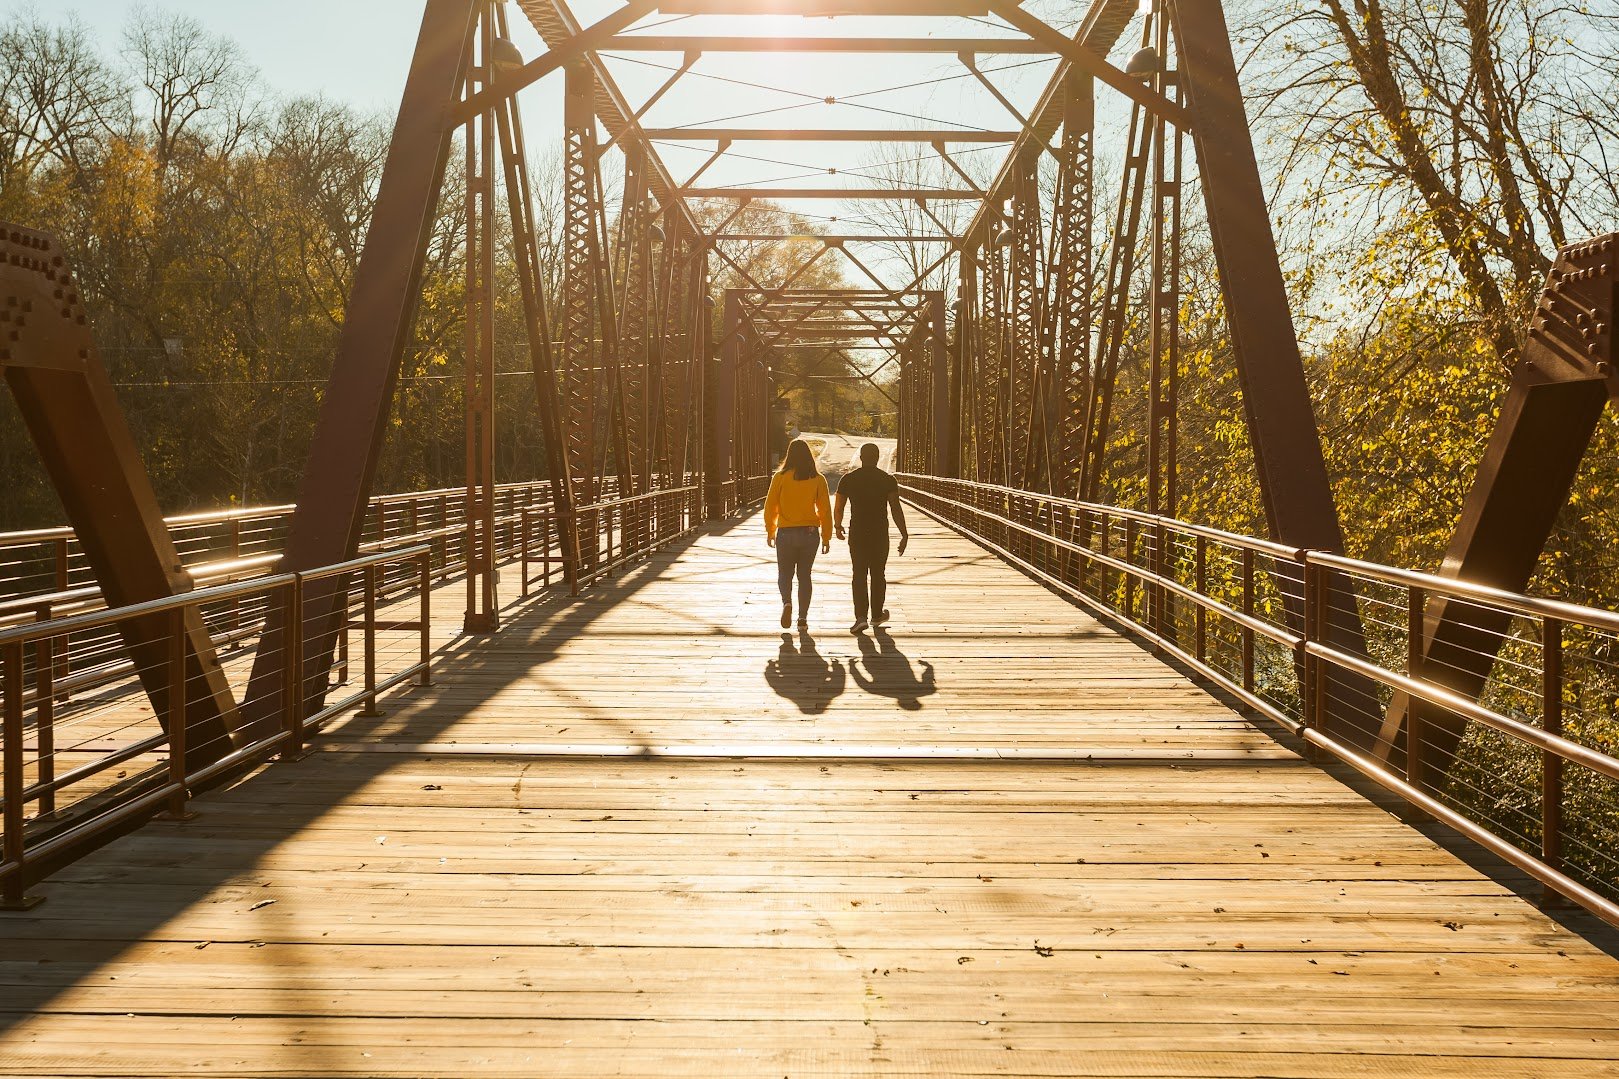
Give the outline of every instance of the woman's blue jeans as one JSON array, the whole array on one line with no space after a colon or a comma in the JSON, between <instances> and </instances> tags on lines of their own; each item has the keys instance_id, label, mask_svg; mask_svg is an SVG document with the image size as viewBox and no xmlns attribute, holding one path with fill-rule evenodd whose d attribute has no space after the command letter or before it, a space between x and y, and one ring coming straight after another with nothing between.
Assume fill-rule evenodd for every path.
<instances>
[{"instance_id":1,"label":"woman's blue jeans","mask_svg":"<svg viewBox=\"0 0 1619 1079\"><path fill-rule=\"evenodd\" d=\"M798 579L798 609L801 616L807 613L812 595L812 570L820 545L820 529L814 526L780 528L776 536L776 548L778 567L778 583L783 605L789 605L792 600L792 584L795 573Z\"/></svg>"}]
</instances>

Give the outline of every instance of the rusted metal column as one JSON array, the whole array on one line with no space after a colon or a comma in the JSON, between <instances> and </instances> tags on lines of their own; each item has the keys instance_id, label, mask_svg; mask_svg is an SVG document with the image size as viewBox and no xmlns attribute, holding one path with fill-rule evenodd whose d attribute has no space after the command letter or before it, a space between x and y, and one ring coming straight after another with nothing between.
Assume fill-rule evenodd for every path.
<instances>
[{"instance_id":1,"label":"rusted metal column","mask_svg":"<svg viewBox=\"0 0 1619 1079\"><path fill-rule=\"evenodd\" d=\"M615 368L621 413L619 421L623 454L616 463L621 499L641 494L650 488L650 464L648 398L652 272L651 210L647 186L645 152L639 145L626 146L622 210L619 217L617 332ZM624 517L625 551L634 552L644 549L649 535L647 528L649 506L637 503L626 507Z\"/></svg>"},{"instance_id":2,"label":"rusted metal column","mask_svg":"<svg viewBox=\"0 0 1619 1079\"><path fill-rule=\"evenodd\" d=\"M558 520L571 521L575 518L575 496L565 445L561 397L535 230L532 189L528 173L526 147L519 111L514 100L507 100L497 114L515 259L538 407L541 418L553 509ZM571 588L577 580L580 556L577 531L566 527L558 531L564 577ZM549 529L541 534L549 584Z\"/></svg>"},{"instance_id":3,"label":"rusted metal column","mask_svg":"<svg viewBox=\"0 0 1619 1079\"><path fill-rule=\"evenodd\" d=\"M1032 489L1037 483L1036 442L1043 434L1038 397L1040 360L1043 278L1040 209L1037 152L1029 152L1022 163L1012 205L1010 264L1007 312L1008 342L1004 359L1010 392L1008 403L1006 482L1013 487Z\"/></svg>"},{"instance_id":4,"label":"rusted metal column","mask_svg":"<svg viewBox=\"0 0 1619 1079\"><path fill-rule=\"evenodd\" d=\"M956 311L956 338L957 366L952 386L953 410L958 417L960 448L958 475L981 481L984 475L983 442L981 435L981 342L979 268L979 249L972 247L962 249L959 262L958 297Z\"/></svg>"},{"instance_id":5,"label":"rusted metal column","mask_svg":"<svg viewBox=\"0 0 1619 1079\"><path fill-rule=\"evenodd\" d=\"M982 450L984 467L979 481L1003 485L1007 481L1006 448L1009 352L1006 347L1004 310L1006 249L993 241L985 250L979 349Z\"/></svg>"},{"instance_id":6,"label":"rusted metal column","mask_svg":"<svg viewBox=\"0 0 1619 1079\"><path fill-rule=\"evenodd\" d=\"M1181 129L1156 116L1152 122L1153 163L1152 168L1151 267L1149 326L1150 367L1148 413L1148 511L1174 518L1178 507L1177 460L1177 415L1180 357L1181 185L1184 145ZM1167 69L1170 56L1169 22L1163 18L1156 20L1157 48L1163 63L1153 77L1154 86L1169 99L1179 103L1179 74Z\"/></svg>"},{"instance_id":7,"label":"rusted metal column","mask_svg":"<svg viewBox=\"0 0 1619 1079\"><path fill-rule=\"evenodd\" d=\"M706 361L704 365L712 374L708 404L710 410L708 447L704 467L708 495L708 515L710 520L720 520L729 514L731 506L726 487L738 478L735 469L735 422L737 398L737 376L742 354L745 319L740 291L728 288L724 296L721 325L722 339L717 361Z\"/></svg>"},{"instance_id":8,"label":"rusted metal column","mask_svg":"<svg viewBox=\"0 0 1619 1079\"><path fill-rule=\"evenodd\" d=\"M600 246L596 132L593 99L596 84L589 65L581 61L567 68L565 88L564 208L561 325L562 344L563 440L569 474L577 500L586 506L596 503L600 495L595 467L597 407L603 362L598 289L603 253ZM599 559L599 540L593 515L576 513L572 520L563 520L562 527L576 532L571 545L578 549L582 571L593 569Z\"/></svg>"},{"instance_id":9,"label":"rusted metal column","mask_svg":"<svg viewBox=\"0 0 1619 1079\"><path fill-rule=\"evenodd\" d=\"M1087 399L1093 390L1091 335L1093 322L1094 266L1093 250L1094 208L1094 83L1088 76L1071 75L1064 85L1064 111L1057 184L1050 327L1054 377L1052 400L1055 446L1051 491L1059 496L1078 497Z\"/></svg>"},{"instance_id":10,"label":"rusted metal column","mask_svg":"<svg viewBox=\"0 0 1619 1079\"><path fill-rule=\"evenodd\" d=\"M464 521L464 547L467 602L462 629L469 633L490 633L499 626L496 574L494 447L495 443L494 353L495 195L495 115L491 110L469 121L464 130L466 169L465 214L466 218L465 319L464 336L466 483ZM486 2L481 13L477 60L468 65L465 85L467 98L492 84L495 28L492 10Z\"/></svg>"},{"instance_id":11,"label":"rusted metal column","mask_svg":"<svg viewBox=\"0 0 1619 1079\"><path fill-rule=\"evenodd\" d=\"M193 587L162 517L154 491L93 340L76 282L57 241L47 234L5 223L0 231L0 368L109 606L132 605L188 592ZM169 627L163 615L121 621L117 627L157 717L186 716L187 767L200 769L230 753L241 721L200 612L185 613L186 708L171 708L165 668ZM67 564L58 560L59 583Z\"/></svg>"},{"instance_id":12,"label":"rusted metal column","mask_svg":"<svg viewBox=\"0 0 1619 1079\"><path fill-rule=\"evenodd\" d=\"M1443 575L1516 593L1525 590L1570 492L1608 399L1619 394L1619 379L1613 372L1614 281L1619 278L1619 233L1565 247L1553 265L1531 322L1528 338L1439 573ZM1423 635L1424 654L1431 680L1475 700L1484 689L1511 619L1505 611L1437 597L1428 606ZM1437 709L1426 724L1430 749L1436 765L1449 761L1465 730L1465 720ZM1404 742L1401 731L1410 702L1397 694L1384 718L1375 751L1381 757L1397 762Z\"/></svg>"},{"instance_id":13,"label":"rusted metal column","mask_svg":"<svg viewBox=\"0 0 1619 1079\"><path fill-rule=\"evenodd\" d=\"M1216 260L1218 265L1260 491L1272 537L1292 547L1341 552L1343 539L1290 309L1221 0L1176 0L1170 10ZM1376 740L1377 695L1368 681L1335 668L1328 675L1328 703L1336 736L1364 749ZM1324 632L1329 643L1352 654L1365 655L1365 637L1353 588L1341 573L1328 573L1324 581L1330 613ZM1279 575L1290 625L1303 625L1302 581Z\"/></svg>"},{"instance_id":14,"label":"rusted metal column","mask_svg":"<svg viewBox=\"0 0 1619 1079\"><path fill-rule=\"evenodd\" d=\"M957 474L959 451L956 413L952 406L950 354L946 325L944 293L940 291L929 291L924 296L923 323L926 329L923 340L931 370L931 388L932 454L926 466L933 475L953 476Z\"/></svg>"},{"instance_id":15,"label":"rusted metal column","mask_svg":"<svg viewBox=\"0 0 1619 1079\"><path fill-rule=\"evenodd\" d=\"M324 396L281 568L294 571L338 563L355 552L393 398L401 358L411 334L423 265L457 121L454 113L476 22L479 0L428 0L416 49L382 175L366 246L357 270L331 379ZM313 582L305 599L307 684L314 712L323 698L347 586L343 580ZM280 614L273 611L254 664L249 693L254 731L272 734L281 713Z\"/></svg>"}]
</instances>

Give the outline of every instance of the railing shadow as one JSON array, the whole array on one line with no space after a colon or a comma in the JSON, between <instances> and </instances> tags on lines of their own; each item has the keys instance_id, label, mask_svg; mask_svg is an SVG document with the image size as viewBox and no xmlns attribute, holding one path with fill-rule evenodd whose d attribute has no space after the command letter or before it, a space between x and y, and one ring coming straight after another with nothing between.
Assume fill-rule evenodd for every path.
<instances>
[{"instance_id":1,"label":"railing shadow","mask_svg":"<svg viewBox=\"0 0 1619 1079\"><path fill-rule=\"evenodd\" d=\"M314 825L333 808L389 772L419 758L386 753L343 753L341 767L324 768L321 752L302 761L264 766L230 789L200 796L191 805L201 816L191 828L208 828L209 802L257 785L322 781L323 799L289 799L253 830L208 838L207 874L188 874L177 861L159 862L135 872L118 861L119 845L183 835L188 825L153 822L91 854L32 889L49 900L31 914L0 914L0 1036L49 1006L54 999L94 979L96 971L157 934L164 925L214 892L221 882L242 878L289 838ZM724 534L742 523L736 519L702 527L574 599L565 594L543 593L505 605L502 631L487 639L461 636L434 651L435 688L407 690L383 699L380 717L350 716L322 738L350 743L396 736L404 725L412 742L432 743L506 687L550 662L561 644L580 635L605 614L636 595L705 538ZM455 688L454 704L433 701L447 685ZM524 649L525 663L510 663L513 646ZM71 962L59 954L65 941L72 941ZM464 586L453 579L438 586L454 590ZM178 872L165 876L164 865Z\"/></svg>"}]
</instances>

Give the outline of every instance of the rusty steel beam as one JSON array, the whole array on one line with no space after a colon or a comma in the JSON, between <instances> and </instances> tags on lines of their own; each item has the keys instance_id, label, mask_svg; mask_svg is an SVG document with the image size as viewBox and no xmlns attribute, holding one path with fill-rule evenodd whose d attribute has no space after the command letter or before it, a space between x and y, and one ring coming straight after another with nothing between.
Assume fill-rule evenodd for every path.
<instances>
[{"instance_id":1,"label":"rusty steel beam","mask_svg":"<svg viewBox=\"0 0 1619 1079\"><path fill-rule=\"evenodd\" d=\"M1193 119L1192 133L1262 500L1272 538L1290 546L1334 552L1343 550L1343 536L1313 410L1221 0L1178 0L1170 9L1182 81ZM1370 682L1340 671L1329 678L1327 706L1332 735L1364 750L1374 743L1382 710ZM1332 644L1354 654L1365 654L1364 632L1353 587L1338 573L1328 576L1330 621L1325 630ZM1292 625L1304 626L1301 580L1283 585L1287 611Z\"/></svg>"},{"instance_id":2,"label":"rusty steel beam","mask_svg":"<svg viewBox=\"0 0 1619 1079\"><path fill-rule=\"evenodd\" d=\"M840 15L893 16L982 17L988 10L983 0L764 0L664 0L658 7L665 14L746 16L773 16L794 15L812 17L835 17Z\"/></svg>"},{"instance_id":3,"label":"rusty steel beam","mask_svg":"<svg viewBox=\"0 0 1619 1079\"><path fill-rule=\"evenodd\" d=\"M683 189L678 193L688 198L723 199L734 198L776 200L796 199L883 200L976 200L983 197L980 192L952 189L910 188L877 189L849 188L754 188L697 187Z\"/></svg>"},{"instance_id":4,"label":"rusty steel beam","mask_svg":"<svg viewBox=\"0 0 1619 1079\"><path fill-rule=\"evenodd\" d=\"M1053 363L1052 417L1050 425L1054 441L1052 491L1060 496L1078 497L1087 399L1094 385L1091 340L1095 278L1093 247L1094 211L1094 83L1087 76L1071 74L1065 81L1064 111L1056 190L1056 211L1049 299L1051 315L1045 328Z\"/></svg>"},{"instance_id":5,"label":"rusty steel beam","mask_svg":"<svg viewBox=\"0 0 1619 1079\"><path fill-rule=\"evenodd\" d=\"M856 142L874 141L930 143L934 142L991 144L1016 141L1020 133L1015 131L952 129L823 129L816 128L772 129L746 128L678 127L674 128L647 128L642 131L647 139L666 141L708 141L731 142L755 141Z\"/></svg>"},{"instance_id":6,"label":"rusty steel beam","mask_svg":"<svg viewBox=\"0 0 1619 1079\"><path fill-rule=\"evenodd\" d=\"M587 28L581 25L564 0L518 0L518 5L552 52L570 60L579 58L591 68L595 83L593 106L603 128L613 141L626 145L638 143L648 150L648 187L669 219L674 221L682 234L696 238L704 235L699 223L684 201L677 197L679 185L658 155L652 151L634 118L635 114L603 60L593 49L597 46L597 30L613 19L620 21L619 29L659 7L655 0L634 0L618 12Z\"/></svg>"},{"instance_id":7,"label":"rusty steel beam","mask_svg":"<svg viewBox=\"0 0 1619 1079\"><path fill-rule=\"evenodd\" d=\"M1443 576L1510 592L1525 592L1568 497L1608 400L1619 399L1619 378L1614 372L1615 281L1619 281L1619 233L1564 247L1550 270L1500 413L1439 572ZM1435 600L1423 611L1420 676L1476 701L1483 693L1512 619L1499 609L1454 599ZM1468 726L1462 717L1424 705L1419 708L1422 756L1431 775L1443 774ZM1379 730L1375 753L1381 759L1411 764L1408 743L1412 702L1402 693L1394 698Z\"/></svg>"},{"instance_id":8,"label":"rusty steel beam","mask_svg":"<svg viewBox=\"0 0 1619 1079\"><path fill-rule=\"evenodd\" d=\"M495 392L494 353L497 231L495 209L496 117L492 111L470 119L463 130L465 164L464 221L466 248L465 267L464 380L466 489L464 507L464 572L467 600L462 629L468 633L490 633L499 627L499 604L496 585L495 441ZM476 88L490 85L495 70L491 58L497 33L494 19L485 16L476 31L477 57L466 64L465 96L471 97Z\"/></svg>"},{"instance_id":9,"label":"rusty steel beam","mask_svg":"<svg viewBox=\"0 0 1619 1079\"><path fill-rule=\"evenodd\" d=\"M598 46L601 52L748 53L790 52L804 54L814 53L957 54L965 52L986 55L1053 55L1055 49L1024 37L923 38L891 37L845 37L813 36L775 37L621 34Z\"/></svg>"},{"instance_id":10,"label":"rusty steel beam","mask_svg":"<svg viewBox=\"0 0 1619 1079\"><path fill-rule=\"evenodd\" d=\"M1030 114L1028 124L989 186L989 195L963 233L964 244L978 247L989 240L998 225L998 206L1008 198L1017 174L1016 164L1021 154L1049 144L1062 122L1066 106L1066 82L1073 77L1090 77L1062 58L1055 74ZM1093 0L1071 40L1097 55L1105 56L1113 49L1138 11L1138 0Z\"/></svg>"},{"instance_id":11,"label":"rusty steel beam","mask_svg":"<svg viewBox=\"0 0 1619 1079\"><path fill-rule=\"evenodd\" d=\"M351 291L331 376L324 395L282 563L284 570L299 571L343 562L357 553L375 471L390 413L401 359L411 335L425 257L457 121L456 107L478 15L478 0L428 0L380 182L372 220ZM318 711L343 610L347 582L331 579L310 585L305 598L305 707ZM247 698L254 729L263 730L281 715L282 627L279 614L272 611L255 660Z\"/></svg>"},{"instance_id":12,"label":"rusty steel beam","mask_svg":"<svg viewBox=\"0 0 1619 1079\"><path fill-rule=\"evenodd\" d=\"M155 493L94 342L80 293L59 243L48 234L0 222L0 368L110 609L183 595L193 589L160 511ZM199 609L184 611L186 691L183 709L187 768L198 769L222 759L236 747L239 715ZM168 614L121 621L116 625L156 716L166 731L173 728L168 662L170 633Z\"/></svg>"},{"instance_id":13,"label":"rusty steel beam","mask_svg":"<svg viewBox=\"0 0 1619 1079\"><path fill-rule=\"evenodd\" d=\"M815 234L721 233L710 236L713 241L752 241L757 242L802 239L819 239L834 244L857 242L882 243L933 243L952 244L957 241L957 237L946 235L899 234L895 235L875 234Z\"/></svg>"}]
</instances>

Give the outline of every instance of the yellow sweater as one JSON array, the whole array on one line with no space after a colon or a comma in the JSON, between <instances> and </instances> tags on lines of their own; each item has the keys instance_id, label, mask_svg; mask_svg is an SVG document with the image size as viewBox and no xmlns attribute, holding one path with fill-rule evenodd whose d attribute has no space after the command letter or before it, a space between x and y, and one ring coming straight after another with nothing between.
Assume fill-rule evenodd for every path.
<instances>
[{"instance_id":1,"label":"yellow sweater","mask_svg":"<svg viewBox=\"0 0 1619 1079\"><path fill-rule=\"evenodd\" d=\"M773 541L779 528L790 527L819 526L823 544L830 543L833 532L833 523L828 485L824 477L818 474L808 480L798 480L790 470L776 472L766 499L764 515L767 534Z\"/></svg>"}]
</instances>

